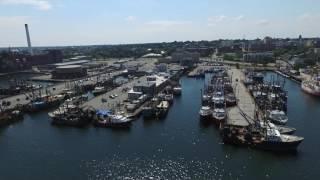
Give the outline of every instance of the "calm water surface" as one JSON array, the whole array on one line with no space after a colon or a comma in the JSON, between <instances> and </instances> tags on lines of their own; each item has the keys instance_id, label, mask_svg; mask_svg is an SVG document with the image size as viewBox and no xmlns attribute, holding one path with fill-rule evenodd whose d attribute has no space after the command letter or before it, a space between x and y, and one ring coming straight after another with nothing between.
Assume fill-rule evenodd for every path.
<instances>
[{"instance_id":1,"label":"calm water surface","mask_svg":"<svg viewBox=\"0 0 320 180\"><path fill-rule=\"evenodd\" d=\"M290 120L288 125L298 128L296 134L304 136L305 140L300 146L297 154L281 154L236 147L229 145L223 145L217 129L213 126L204 126L199 123L198 114L200 106L200 91L205 80L182 78L181 82L183 89L182 97L176 99L165 120L151 120L147 121L140 119L134 122L132 128L126 131L106 129L88 128L84 129L70 128L58 128L50 125L50 121L46 113L26 115L25 120L9 127L0 129L0 179L113 179L117 177L121 179L246 179L317 179L320 174L319 168L320 164L320 142L318 138L320 134L318 130L320 126L320 100L305 94L300 90L299 85L294 82L287 80L285 86L289 93L288 113ZM265 73L266 77L277 76L272 73Z\"/></svg>"},{"instance_id":2,"label":"calm water surface","mask_svg":"<svg viewBox=\"0 0 320 180\"><path fill-rule=\"evenodd\" d=\"M25 73L18 73L20 74L16 74L5 76L0 76L0 88L7 88L11 86L9 85L14 85L15 80L20 81L25 81L29 79L30 78L35 77L40 75L35 74ZM28 81L28 82L33 84L38 85L46 86L50 84L55 84L51 82L42 82Z\"/></svg>"}]
</instances>

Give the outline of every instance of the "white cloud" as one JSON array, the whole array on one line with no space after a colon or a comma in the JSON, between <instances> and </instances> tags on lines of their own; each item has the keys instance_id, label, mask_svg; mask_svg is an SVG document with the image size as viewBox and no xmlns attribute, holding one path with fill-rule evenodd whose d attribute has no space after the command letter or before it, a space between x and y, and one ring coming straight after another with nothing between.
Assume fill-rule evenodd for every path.
<instances>
[{"instance_id":1,"label":"white cloud","mask_svg":"<svg viewBox=\"0 0 320 180\"><path fill-rule=\"evenodd\" d=\"M193 22L189 21L175 21L165 20L161 20L159 21L152 21L145 23L148 25L164 26L165 27L173 26L184 25L190 24Z\"/></svg>"},{"instance_id":2,"label":"white cloud","mask_svg":"<svg viewBox=\"0 0 320 180\"><path fill-rule=\"evenodd\" d=\"M127 16L125 19L125 21L132 22L137 20L138 19L134 16Z\"/></svg>"},{"instance_id":3,"label":"white cloud","mask_svg":"<svg viewBox=\"0 0 320 180\"><path fill-rule=\"evenodd\" d=\"M234 18L235 21L240 21L244 19L244 16L243 15L240 15L235 17Z\"/></svg>"},{"instance_id":4,"label":"white cloud","mask_svg":"<svg viewBox=\"0 0 320 180\"><path fill-rule=\"evenodd\" d=\"M211 22L215 22L216 23L224 21L227 17L228 16L220 15L218 16L213 16L208 18L208 21Z\"/></svg>"},{"instance_id":5,"label":"white cloud","mask_svg":"<svg viewBox=\"0 0 320 180\"><path fill-rule=\"evenodd\" d=\"M220 15L216 16L212 16L207 19L207 26L212 27L212 26L216 26L216 25L225 23L227 21L230 23L234 23L231 21L240 21L244 20L244 16L243 15L235 16L236 17L228 16L230 17L223 15Z\"/></svg>"},{"instance_id":6,"label":"white cloud","mask_svg":"<svg viewBox=\"0 0 320 180\"><path fill-rule=\"evenodd\" d=\"M52 6L50 2L46 0L0 0L0 4L11 5L27 5L35 7L38 9L43 10L48 10L52 8Z\"/></svg>"},{"instance_id":7,"label":"white cloud","mask_svg":"<svg viewBox=\"0 0 320 180\"><path fill-rule=\"evenodd\" d=\"M297 18L298 20L299 21L303 21L301 22L306 21L311 21L318 22L318 21L320 18L320 14L314 14L306 13L301 15Z\"/></svg>"},{"instance_id":8,"label":"white cloud","mask_svg":"<svg viewBox=\"0 0 320 180\"><path fill-rule=\"evenodd\" d=\"M258 20L256 24L260 26L266 26L270 24L270 21L265 19L260 19L262 20Z\"/></svg>"}]
</instances>

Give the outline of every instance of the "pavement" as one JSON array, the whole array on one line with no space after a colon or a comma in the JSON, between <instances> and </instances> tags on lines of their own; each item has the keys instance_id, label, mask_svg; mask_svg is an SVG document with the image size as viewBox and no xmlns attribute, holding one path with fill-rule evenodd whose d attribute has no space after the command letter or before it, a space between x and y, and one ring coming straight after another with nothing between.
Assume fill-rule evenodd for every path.
<instances>
[{"instance_id":1,"label":"pavement","mask_svg":"<svg viewBox=\"0 0 320 180\"><path fill-rule=\"evenodd\" d=\"M230 125L241 126L248 126L249 122L254 123L251 121L248 122L240 113L242 111L249 116L249 117L254 118L254 116L255 104L253 99L249 93L247 89L241 81L244 79L244 74L238 69L233 68L228 71L229 76L232 76L232 84L235 94L236 97L238 101L238 105L227 110L228 115L227 122L226 124ZM235 80L238 79L238 81Z\"/></svg>"}]
</instances>

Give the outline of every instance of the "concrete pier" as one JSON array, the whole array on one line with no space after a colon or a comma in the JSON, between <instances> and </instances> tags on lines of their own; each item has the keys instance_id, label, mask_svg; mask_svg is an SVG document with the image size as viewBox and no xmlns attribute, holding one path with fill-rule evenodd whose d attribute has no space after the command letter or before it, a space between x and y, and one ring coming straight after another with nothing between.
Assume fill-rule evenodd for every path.
<instances>
[{"instance_id":1,"label":"concrete pier","mask_svg":"<svg viewBox=\"0 0 320 180\"><path fill-rule=\"evenodd\" d=\"M76 84L86 85L95 84L96 82L96 78L99 76L94 76L90 78L85 78L68 82L56 84L56 85L45 88L45 87L40 90L41 91L41 94L46 94L46 88L50 93L52 95L57 95L62 93L66 88L72 90L72 87ZM4 101L9 101L10 103L11 104L5 108L9 108L8 109L16 107L18 105L26 105L31 102L31 98L27 99L26 100L27 95L29 95L32 93L30 92L27 93L21 94L1 99L2 103ZM107 78L110 79L115 78L113 77L118 76L124 72L121 71L116 71L112 73L106 73ZM39 90L37 90L36 89L35 94L39 94ZM101 73L100 76L102 75Z\"/></svg>"},{"instance_id":2,"label":"concrete pier","mask_svg":"<svg viewBox=\"0 0 320 180\"><path fill-rule=\"evenodd\" d=\"M254 118L254 116L255 104L253 99L244 85L241 81L244 79L244 74L238 69L233 68L227 71L230 77L232 77L232 85L237 99L238 105L227 110L227 114L228 118L227 117L226 125L241 126L248 126L249 124L250 123L254 123L250 120L247 120L242 116L240 112L242 111L246 114L252 118Z\"/></svg>"},{"instance_id":3,"label":"concrete pier","mask_svg":"<svg viewBox=\"0 0 320 180\"><path fill-rule=\"evenodd\" d=\"M95 109L110 109L120 111L118 112L123 111L124 113L129 115L125 108L125 103L124 101L128 99L128 96L127 91L123 90L125 89L129 89L133 87L137 82L146 80L145 77L140 77L131 81L104 94L96 97L87 102L82 105L83 109L85 107L91 107ZM111 98L112 94L114 97L116 94L116 97Z\"/></svg>"}]
</instances>

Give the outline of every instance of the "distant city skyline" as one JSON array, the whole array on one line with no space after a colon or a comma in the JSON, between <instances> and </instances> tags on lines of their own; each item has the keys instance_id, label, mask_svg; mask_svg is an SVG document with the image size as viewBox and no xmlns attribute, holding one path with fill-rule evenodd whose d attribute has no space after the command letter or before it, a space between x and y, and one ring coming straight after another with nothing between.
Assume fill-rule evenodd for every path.
<instances>
[{"instance_id":1,"label":"distant city skyline","mask_svg":"<svg viewBox=\"0 0 320 180\"><path fill-rule=\"evenodd\" d=\"M320 1L314 0L240 0L230 0L226 1L210 0L189 1L177 0L110 0L106 1L98 0L79 0L75 1L69 0L0 0L0 47L18 46L23 47L27 46L24 24L29 24L30 33L33 46L57 46L80 45L125 44L159 42L211 40L222 39L253 39L268 36L278 38L297 38L300 34L304 37L319 37L320 27Z\"/></svg>"}]
</instances>

